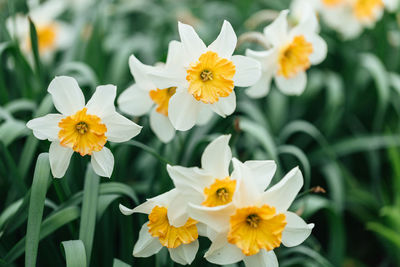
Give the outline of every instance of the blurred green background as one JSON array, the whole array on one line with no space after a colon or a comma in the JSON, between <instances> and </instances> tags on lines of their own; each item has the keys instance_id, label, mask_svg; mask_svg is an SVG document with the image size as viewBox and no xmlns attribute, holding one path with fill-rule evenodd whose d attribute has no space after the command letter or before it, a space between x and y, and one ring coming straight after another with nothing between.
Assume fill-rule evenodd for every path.
<instances>
[{"instance_id":1,"label":"blurred green background","mask_svg":"<svg viewBox=\"0 0 400 267\"><path fill-rule=\"evenodd\" d=\"M248 98L241 89L237 90L238 104L236 112L225 119L216 116L206 125L187 132L179 132L172 142L164 145L151 133L147 116L133 119L144 127L141 134L128 143L110 145L116 159L112 179L99 178L88 168L89 158L74 155L66 175L61 179L48 178L41 181L46 195L40 237L27 236L27 217L36 215L29 209L34 171L46 173L46 159L37 160L39 154L48 151L49 142L37 140L24 125L29 119L55 111L46 90L49 83L56 75L68 75L76 78L88 99L98 84L117 84L119 94L134 82L128 67L128 57L133 53L147 65L165 60L169 41L177 38L177 20L193 25L206 44L215 39L225 18L230 21L238 36L249 31L260 31L269 22L265 21L255 25L248 22L254 13L264 9L281 10L290 7L290 0L229 0L224 1L108 0L88 2L87 7L69 5L59 19L73 26L72 45L59 53L49 62L25 55L6 27L6 19L17 12L28 13L28 2L19 0L0 1L0 262L2 266L24 266L26 242L33 244L40 238L37 257L37 266L65 266L65 254L60 242L79 239L86 234L94 236L89 266L122 266L116 259L134 266L179 266L170 260L166 249L149 258L134 258L131 254L141 226L146 220L146 215L123 216L118 209L119 203L132 207L156 195L171 189L173 185L166 172L165 163L187 166L198 166L203 148L219 134L232 134L231 145L234 155L243 161L250 159L272 159L278 162L278 170L273 182L277 181L294 166L300 166L305 178L304 194L297 199L291 210L298 211L305 220L316 224L311 237L299 247L275 249L281 266L400 266L400 136L399 132L400 102L400 13L385 14L373 29L367 29L357 40L345 41L322 23L321 34L328 44L329 50L326 60L308 71L308 84L305 93L298 97L289 97L282 94L274 87L266 98L255 100ZM210 242L201 237L201 248L192 266L214 266L202 258ZM245 48L262 49L253 43L245 43L236 50L236 54L243 54ZM309 188L320 186L326 190L325 194L309 193ZM91 206L81 205L85 198L94 200ZM82 221L89 221L92 216L94 224L82 226ZM245 266L241 263L232 266Z\"/></svg>"}]
</instances>

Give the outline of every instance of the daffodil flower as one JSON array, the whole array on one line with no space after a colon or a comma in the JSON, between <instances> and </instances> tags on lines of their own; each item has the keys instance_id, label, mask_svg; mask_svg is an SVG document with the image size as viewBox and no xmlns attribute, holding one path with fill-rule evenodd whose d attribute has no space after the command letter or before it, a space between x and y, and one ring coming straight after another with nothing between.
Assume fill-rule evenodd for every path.
<instances>
[{"instance_id":1,"label":"daffodil flower","mask_svg":"<svg viewBox=\"0 0 400 267\"><path fill-rule=\"evenodd\" d=\"M168 110L168 116L174 128L181 131L185 131L193 127L203 114L205 109L212 111L223 117L232 114L236 107L236 96L234 90L234 86L245 87L253 85L260 78L260 64L256 61L248 57L236 55L232 56L236 46L237 40L235 32L229 22L224 21L221 31L216 40L207 47L191 26L181 23L178 24L179 34L182 42L176 44L180 46L180 51L174 60L176 62L171 69L160 71L155 71L151 73L152 78L157 88L165 88L176 87L176 91L170 100Z\"/></svg>"},{"instance_id":2,"label":"daffodil flower","mask_svg":"<svg viewBox=\"0 0 400 267\"><path fill-rule=\"evenodd\" d=\"M120 109L125 113L136 116L141 116L150 112L150 126L152 130L161 141L166 143L172 140L175 135L175 129L171 123L168 114L169 104L171 97L176 93L176 87L161 88L157 88L148 74L153 69L161 69L165 71L172 70L177 63L175 59L179 58L180 48L179 42L175 41L171 41L169 45L167 60L165 65L156 67L149 66L142 63L133 55L129 58L129 66L136 83L131 86L120 95L117 102ZM204 110L201 117L196 123L200 125L206 123L211 117L212 113Z\"/></svg>"},{"instance_id":3,"label":"daffodil flower","mask_svg":"<svg viewBox=\"0 0 400 267\"><path fill-rule=\"evenodd\" d=\"M32 20L36 27L39 54L43 60L47 61L51 60L56 51L68 48L72 43L74 36L72 26L64 22L57 19L58 16L65 11L66 5L65 1L53 0L44 2L43 4L33 8L27 15L18 14L14 17L9 17L6 22L7 29L18 38L21 49L25 54L29 55L28 59L31 59L32 51L28 15Z\"/></svg>"},{"instance_id":4,"label":"daffodil flower","mask_svg":"<svg viewBox=\"0 0 400 267\"><path fill-rule=\"evenodd\" d=\"M320 0L315 6L317 12L321 14L321 16L327 25L341 34L344 39L352 39L358 37L362 32L364 28L372 28L375 24L382 16L385 8L389 11L395 11L398 6L398 0L324 0Z\"/></svg>"},{"instance_id":5,"label":"daffodil flower","mask_svg":"<svg viewBox=\"0 0 400 267\"><path fill-rule=\"evenodd\" d=\"M199 247L198 236L202 229L198 222L189 217L184 223L178 223L169 216L171 202L176 201L180 199L180 193L177 189L173 189L165 193L150 199L133 209L130 209L120 204L120 211L125 215L130 215L134 213L141 213L148 214L148 221L142 227L139 234L139 238L134 247L133 256L138 257L148 257L159 252L164 247L168 248L172 260L183 265L191 264L194 259ZM181 202L181 208L184 208L185 202Z\"/></svg>"},{"instance_id":6,"label":"daffodil flower","mask_svg":"<svg viewBox=\"0 0 400 267\"><path fill-rule=\"evenodd\" d=\"M271 43L272 47L268 50L262 51L247 50L246 55L256 59L261 62L262 68L262 75L260 80L253 86L247 89L246 93L251 97L258 98L267 95L270 89L271 81L273 77L278 88L284 93L288 95L298 95L302 94L306 87L307 79L306 71L313 65L318 64L325 59L327 52L327 47L326 43L317 33L317 26L315 18L304 18L300 20L298 24L293 27L289 27L287 17L289 11L286 10L281 12L278 18L264 29L264 34L267 40ZM309 12L307 16L315 16L314 12Z\"/></svg>"},{"instance_id":7,"label":"daffodil flower","mask_svg":"<svg viewBox=\"0 0 400 267\"><path fill-rule=\"evenodd\" d=\"M201 168L196 167L188 168L180 166L167 166L167 170L176 187L181 193L181 197L187 202L205 207L222 207L222 212L232 209L232 200L237 187L237 177L230 175L229 166L232 159L232 155L231 150L228 144L231 135L223 135L211 142L205 149L201 158ZM264 161L258 160L254 160L243 163L255 174L251 177L260 185L260 190L264 190L267 184L272 178L276 169L276 165L274 161L268 160ZM171 207L169 216L182 223L188 219L186 210L181 207L183 201L175 201L170 204Z\"/></svg>"},{"instance_id":8,"label":"daffodil flower","mask_svg":"<svg viewBox=\"0 0 400 267\"><path fill-rule=\"evenodd\" d=\"M78 84L74 78L65 76L60 76L53 79L49 86L48 91L51 95L55 108L62 114L51 114L31 120L27 123L27 127L33 130L33 134L40 140L47 140L51 141L49 152L49 157L51 169L53 176L57 178L63 177L68 167L73 152L78 152L81 156L90 155L93 168L98 175L106 177L110 177L112 173L114 164L114 158L112 153L105 145L107 141L116 142L125 142L137 135L142 130L140 126L116 112L114 104L116 93L116 87L113 85L106 85L98 86L92 97L85 106L84 96Z\"/></svg>"},{"instance_id":9,"label":"daffodil flower","mask_svg":"<svg viewBox=\"0 0 400 267\"><path fill-rule=\"evenodd\" d=\"M248 267L271 266L278 266L278 262L273 250L282 244L288 247L296 246L300 244L309 236L314 225L305 223L298 215L288 210L303 184L303 176L297 167L293 169L279 182L266 191L261 191L260 187L266 188L271 180L261 186L253 177L254 173L249 167L233 158L234 170L232 176L237 182L237 187L232 199L231 206L228 210L224 206L206 207L189 203L189 216L214 230L206 232L212 243L204 257L210 262L223 265L236 263L243 260Z\"/></svg>"}]
</instances>

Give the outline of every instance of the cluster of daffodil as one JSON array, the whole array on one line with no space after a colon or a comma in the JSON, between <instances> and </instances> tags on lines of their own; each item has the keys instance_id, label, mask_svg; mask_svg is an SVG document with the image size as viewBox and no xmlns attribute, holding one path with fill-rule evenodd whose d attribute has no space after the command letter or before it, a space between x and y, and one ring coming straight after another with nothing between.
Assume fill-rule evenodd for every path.
<instances>
[{"instance_id":1,"label":"cluster of daffodil","mask_svg":"<svg viewBox=\"0 0 400 267\"><path fill-rule=\"evenodd\" d=\"M133 209L120 205L120 209L123 214L141 213L148 214L148 221L141 228L138 240L134 247L133 255L137 257L147 257L156 253L164 247L168 248L172 260L181 264L190 264L194 259L199 247L198 236L204 236L210 239L212 243L205 255L206 259L213 263L222 265L235 263L243 260L247 266L278 266L278 262L273 250L282 244L288 247L296 246L300 244L309 236L314 225L305 223L296 213L287 211L303 184L303 176L297 167L293 169L275 185L266 190L275 174L276 166L275 161L265 160L252 160L243 163L233 157L228 143L231 136L223 135L216 139L207 146L201 157L201 168L195 167L188 168L180 166L167 166L167 170L175 186L172 190L151 199ZM233 172L229 173L229 162L233 162Z\"/></svg>"},{"instance_id":2,"label":"cluster of daffodil","mask_svg":"<svg viewBox=\"0 0 400 267\"><path fill-rule=\"evenodd\" d=\"M158 252L163 247L167 247L173 260L182 264L191 264L199 248L198 235L207 237L213 242L205 256L211 263L228 264L244 260L248 266L278 265L273 249L283 244L288 247L300 244L310 235L313 224L307 224L295 213L287 211L303 184L303 178L299 169L295 168L276 184L265 191L272 179L276 169L275 161L248 161L243 163L233 157L228 144L230 136L221 136L208 145L202 156L202 167L187 168L179 166L167 166L167 170L176 188L148 201L131 210L121 205L122 214L131 214L137 212L148 214L149 221L142 226L133 254L138 257L146 257ZM179 22L179 33L181 41L170 41L167 61L163 66L145 66L133 54L128 61L136 83L122 93L118 99L120 110L131 115L141 115L150 112L150 126L162 141L167 142L173 138L176 130L185 131L197 124L207 123L214 112L223 117L232 114L236 107L235 87L254 86L248 91L255 92L260 86L260 79L267 87L273 74L277 83L284 92L299 94L304 88L291 91L288 85L298 83L300 79L305 87L305 71L309 66L322 60L326 53L326 45L317 33L315 16L305 19L305 25L301 23L294 27L289 27L287 21L287 11L283 11L276 21L265 29L265 34L272 46L268 51L246 51L249 56L232 55L236 46L237 38L230 22L224 21L221 31L215 41L206 46L191 26ZM111 177L115 160L111 152L105 145L107 141L124 142L139 134L141 127L118 113L115 107L116 87L112 85L98 86L91 99L85 104L84 96L76 80L70 77L61 76L53 79L48 88L55 107L61 114L51 114L29 121L27 125L38 139L51 141L49 155L51 170L55 178L63 177L68 167L73 152L78 152L81 156L90 155L93 169L100 176ZM231 160L234 168L233 173L228 173Z\"/></svg>"},{"instance_id":3,"label":"cluster of daffodil","mask_svg":"<svg viewBox=\"0 0 400 267\"><path fill-rule=\"evenodd\" d=\"M341 34L343 38L350 39L358 37L365 28L372 28L375 24L383 15L385 8L390 12L395 11L398 7L398 0L294 0L292 3L292 9L302 9L305 3L309 4L314 11L316 13L320 14L322 18L327 25Z\"/></svg>"}]
</instances>

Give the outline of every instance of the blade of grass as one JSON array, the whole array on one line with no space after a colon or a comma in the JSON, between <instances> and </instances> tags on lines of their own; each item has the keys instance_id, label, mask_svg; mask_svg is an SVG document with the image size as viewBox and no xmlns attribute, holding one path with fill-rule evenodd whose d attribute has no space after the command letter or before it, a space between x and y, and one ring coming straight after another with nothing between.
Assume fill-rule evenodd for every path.
<instances>
[{"instance_id":1,"label":"blade of grass","mask_svg":"<svg viewBox=\"0 0 400 267\"><path fill-rule=\"evenodd\" d=\"M114 258L113 265L113 267L128 267L131 266L122 261L118 259Z\"/></svg>"},{"instance_id":2,"label":"blade of grass","mask_svg":"<svg viewBox=\"0 0 400 267\"><path fill-rule=\"evenodd\" d=\"M27 229L25 248L25 266L32 267L36 266L36 262L39 240L40 231L40 227L42 220L45 198L47 191L47 185L50 180L50 168L49 157L47 153L43 153L39 155L36 166L32 185L31 192L28 216Z\"/></svg>"},{"instance_id":3,"label":"blade of grass","mask_svg":"<svg viewBox=\"0 0 400 267\"><path fill-rule=\"evenodd\" d=\"M55 213L46 218L41 225L40 231L39 240L41 240L49 235L66 224L77 219L80 215L80 209L75 206L70 206ZM24 236L17 244L12 247L5 257L4 259L7 263L11 263L15 261L20 255L24 253L24 247L26 238Z\"/></svg>"},{"instance_id":4,"label":"blade of grass","mask_svg":"<svg viewBox=\"0 0 400 267\"><path fill-rule=\"evenodd\" d=\"M64 241L61 243L65 253L66 262L66 266L69 267L85 267L87 266L86 257L85 247L82 241L80 240L71 240L69 241Z\"/></svg>"},{"instance_id":5,"label":"blade of grass","mask_svg":"<svg viewBox=\"0 0 400 267\"><path fill-rule=\"evenodd\" d=\"M79 234L79 238L83 243L85 247L87 261L90 265L90 259L92 248L95 229L96 221L96 213L98 200L99 186L100 179L98 175L95 174L91 166L92 165L88 165L85 177L85 180L83 196L83 201L81 213L81 217Z\"/></svg>"}]
</instances>

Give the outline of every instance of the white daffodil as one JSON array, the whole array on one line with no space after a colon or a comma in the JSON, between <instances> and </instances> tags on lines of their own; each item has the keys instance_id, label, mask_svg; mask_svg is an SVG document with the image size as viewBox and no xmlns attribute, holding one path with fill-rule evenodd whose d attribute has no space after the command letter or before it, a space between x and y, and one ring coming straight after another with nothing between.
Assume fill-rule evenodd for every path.
<instances>
[{"instance_id":1,"label":"white daffodil","mask_svg":"<svg viewBox=\"0 0 400 267\"><path fill-rule=\"evenodd\" d=\"M166 143L172 140L175 135L175 129L168 117L168 111L170 99L176 93L176 87L171 87L160 89L156 87L148 73L154 69L161 69L165 71L173 71L175 65L178 64L175 59L178 59L181 52L180 47L180 43L176 41L171 41L169 45L167 60L165 65L156 67L149 66L142 63L133 55L129 58L129 64L131 72L135 80L135 84L131 86L120 95L117 102L120 109L127 114L135 116L141 116L150 112L150 126L152 130L161 141ZM208 112L208 110L204 110L201 117L198 118L197 124L201 125L205 123L211 118L212 112Z\"/></svg>"},{"instance_id":2,"label":"white daffodil","mask_svg":"<svg viewBox=\"0 0 400 267\"><path fill-rule=\"evenodd\" d=\"M156 71L151 73L152 78L157 88L165 88L176 87L176 91L170 100L168 110L168 115L173 126L178 130L185 131L193 127L198 120L204 115L204 110L211 110L219 115L223 117L232 114L236 107L236 96L234 90L235 86L247 87L253 85L260 78L260 64L256 61L248 57L236 55L232 56L236 46L237 40L236 34L229 22L224 21L221 31L216 40L207 47L199 37L191 26L181 23L178 24L179 34L182 42L176 44L180 46L180 51L173 60L176 62L171 69L160 71Z\"/></svg>"},{"instance_id":3,"label":"white daffodil","mask_svg":"<svg viewBox=\"0 0 400 267\"><path fill-rule=\"evenodd\" d=\"M314 12L310 10L301 17L297 25L289 28L287 17L289 11L286 10L281 12L278 18L264 29L264 34L266 38L272 45L270 49L263 51L246 50L246 55L256 59L261 62L262 68L262 75L260 80L253 86L249 88L246 92L250 97L257 98L267 95L269 91L272 78L274 78L275 83L282 92L288 95L298 95L302 94L306 86L307 80L306 70L312 65L318 64L325 59L327 52L327 47L326 43L318 34L318 24L316 20Z\"/></svg>"},{"instance_id":4,"label":"white daffodil","mask_svg":"<svg viewBox=\"0 0 400 267\"><path fill-rule=\"evenodd\" d=\"M362 32L364 28L372 28L379 19L381 18L384 11L385 5L390 9L397 0L344 0L320 0L321 4L319 10L323 19L329 27L339 32L344 39L350 39L358 37Z\"/></svg>"},{"instance_id":5,"label":"white daffodil","mask_svg":"<svg viewBox=\"0 0 400 267\"><path fill-rule=\"evenodd\" d=\"M34 8L26 15L18 14L14 17L9 17L6 22L7 30L18 38L21 50L30 57L32 53L29 22L28 17L30 17L35 25L37 34L39 54L44 61L49 61L57 50L61 50L67 48L71 45L74 36L72 27L66 23L56 19L58 16L65 11L66 6L64 1L54 0L50 0Z\"/></svg>"},{"instance_id":6,"label":"white daffodil","mask_svg":"<svg viewBox=\"0 0 400 267\"><path fill-rule=\"evenodd\" d=\"M299 216L288 210L303 184L303 176L297 167L293 169L279 182L264 192L260 190L261 186L265 189L270 181L262 185L256 182L253 176L254 174L249 167L233 158L234 170L232 176L237 180L237 187L232 199L231 206L228 210L223 206L211 207L189 204L189 216L215 230L206 232L213 243L205 255L207 260L213 263L222 265L235 263L244 260L247 267L278 266L278 262L273 250L282 244L288 247L296 246L300 244L309 236L314 225L305 223Z\"/></svg>"},{"instance_id":7,"label":"white daffodil","mask_svg":"<svg viewBox=\"0 0 400 267\"><path fill-rule=\"evenodd\" d=\"M201 158L201 168L195 167L189 168L178 166L167 166L167 170L176 188L180 191L185 203L189 202L196 205L201 205L205 207L223 207L222 212L232 209L232 199L237 187L236 176L230 176L229 167L232 157L231 149L228 144L231 135L223 135L211 142L205 149ZM266 161L254 160L243 163L251 170L254 175L252 176L263 191L272 178L276 169L276 165L274 161ZM186 210L181 207L182 200L170 203L171 211L169 215L180 223L182 223L187 220L187 215Z\"/></svg>"},{"instance_id":8,"label":"white daffodil","mask_svg":"<svg viewBox=\"0 0 400 267\"><path fill-rule=\"evenodd\" d=\"M125 215L130 215L134 213L141 213L148 214L148 221L142 227L139 234L139 238L134 247L133 252L133 256L138 257L148 257L159 252L164 247L168 248L172 260L182 265L191 264L194 259L199 247L198 237L201 229L196 221L189 217L183 224L178 224L169 216L170 208L170 203L180 199L180 193L177 189L173 189L154 198L149 199L144 203L133 209L130 209L120 204L120 211ZM181 202L181 208L185 209L185 202Z\"/></svg>"},{"instance_id":9,"label":"white daffodil","mask_svg":"<svg viewBox=\"0 0 400 267\"><path fill-rule=\"evenodd\" d=\"M78 84L74 78L65 76L60 76L53 79L49 86L48 91L52 96L53 101L55 108L62 114L49 114L43 117L33 119L27 123L27 127L33 130L33 134L40 140L47 140L51 141L49 156L51 170L54 177L59 178L63 177L68 167L73 151L77 152L82 156L91 155L91 163L95 172L101 176L110 177L112 173L114 165L114 158L112 153L105 145L107 141L116 142L125 142L140 133L141 127L116 112L114 104L116 93L116 87L113 85L106 85L98 86L92 97L85 106L84 96Z\"/></svg>"}]
</instances>

